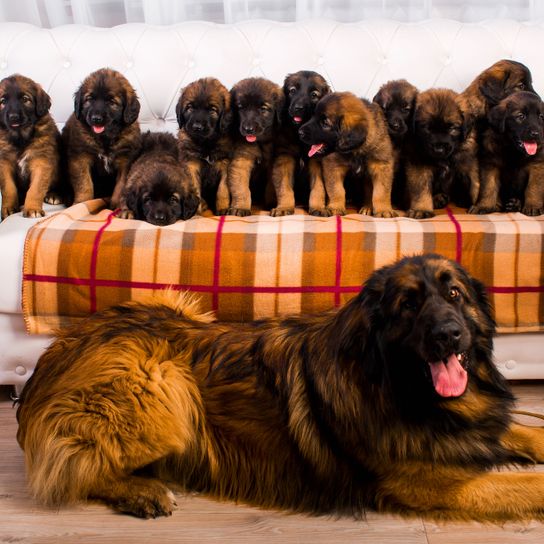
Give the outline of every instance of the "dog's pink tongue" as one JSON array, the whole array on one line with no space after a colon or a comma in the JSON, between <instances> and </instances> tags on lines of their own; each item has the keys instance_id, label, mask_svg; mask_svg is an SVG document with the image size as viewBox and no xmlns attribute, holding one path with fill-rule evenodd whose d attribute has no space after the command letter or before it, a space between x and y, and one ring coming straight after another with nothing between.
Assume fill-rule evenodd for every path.
<instances>
[{"instance_id":1,"label":"dog's pink tongue","mask_svg":"<svg viewBox=\"0 0 544 544\"><path fill-rule=\"evenodd\" d=\"M468 381L467 373L460 364L455 353L453 353L447 358L447 362L441 361L429 363L433 382L436 392L443 397L457 397L463 394L466 389Z\"/></svg>"},{"instance_id":2,"label":"dog's pink tongue","mask_svg":"<svg viewBox=\"0 0 544 544\"><path fill-rule=\"evenodd\" d=\"M524 140L523 145L528 155L535 155L537 151L538 145L536 142L532 141L525 141Z\"/></svg>"},{"instance_id":3,"label":"dog's pink tongue","mask_svg":"<svg viewBox=\"0 0 544 544\"><path fill-rule=\"evenodd\" d=\"M298 116L294 116L293 119L296 123L298 123L302 122L302 117Z\"/></svg>"},{"instance_id":4,"label":"dog's pink tongue","mask_svg":"<svg viewBox=\"0 0 544 544\"><path fill-rule=\"evenodd\" d=\"M257 139L255 135L246 135L246 141L250 143L254 143Z\"/></svg>"},{"instance_id":5,"label":"dog's pink tongue","mask_svg":"<svg viewBox=\"0 0 544 544\"><path fill-rule=\"evenodd\" d=\"M312 145L308 153L308 156L311 157L322 150L325 144L321 143L322 144L316 144Z\"/></svg>"},{"instance_id":6,"label":"dog's pink tongue","mask_svg":"<svg viewBox=\"0 0 544 544\"><path fill-rule=\"evenodd\" d=\"M105 129L105 127L103 126L99 126L93 125L92 127L93 131L97 134L101 134Z\"/></svg>"}]
</instances>

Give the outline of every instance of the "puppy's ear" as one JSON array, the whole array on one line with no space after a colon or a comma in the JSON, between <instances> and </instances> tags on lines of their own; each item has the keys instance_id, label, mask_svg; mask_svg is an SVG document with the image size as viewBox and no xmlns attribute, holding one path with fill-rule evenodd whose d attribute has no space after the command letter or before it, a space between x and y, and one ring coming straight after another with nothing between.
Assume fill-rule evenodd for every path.
<instances>
[{"instance_id":1,"label":"puppy's ear","mask_svg":"<svg viewBox=\"0 0 544 544\"><path fill-rule=\"evenodd\" d=\"M84 92L82 87L80 87L76 92L74 95L74 112L76 119L81 120L82 115L83 97Z\"/></svg>"},{"instance_id":2,"label":"puppy's ear","mask_svg":"<svg viewBox=\"0 0 544 544\"><path fill-rule=\"evenodd\" d=\"M340 136L337 143L337 149L342 152L349 151L361 146L365 142L367 135L367 131L366 127L362 125L358 125L350 129L342 129Z\"/></svg>"},{"instance_id":3,"label":"puppy's ear","mask_svg":"<svg viewBox=\"0 0 544 544\"><path fill-rule=\"evenodd\" d=\"M501 133L504 133L505 129L505 125L507 113L505 105L499 104L489 110L487 117L489 124L496 130Z\"/></svg>"},{"instance_id":4,"label":"puppy's ear","mask_svg":"<svg viewBox=\"0 0 544 544\"><path fill-rule=\"evenodd\" d=\"M140 103L137 96L133 91L127 94L123 115L123 119L126 124L129 125L135 122L138 118L139 113L140 109Z\"/></svg>"},{"instance_id":5,"label":"puppy's ear","mask_svg":"<svg viewBox=\"0 0 544 544\"><path fill-rule=\"evenodd\" d=\"M224 134L228 133L232 123L233 119L233 115L231 111L229 110L224 110L220 117L219 124L219 126L220 134Z\"/></svg>"},{"instance_id":6,"label":"puppy's ear","mask_svg":"<svg viewBox=\"0 0 544 544\"><path fill-rule=\"evenodd\" d=\"M36 102L35 106L36 114L39 118L43 116L49 112L51 105L51 98L42 88L37 86L36 89Z\"/></svg>"},{"instance_id":7,"label":"puppy's ear","mask_svg":"<svg viewBox=\"0 0 544 544\"><path fill-rule=\"evenodd\" d=\"M493 106L497 104L504 98L506 76L503 80L496 77L489 77L479 84L479 89L480 91L490 106Z\"/></svg>"},{"instance_id":8,"label":"puppy's ear","mask_svg":"<svg viewBox=\"0 0 544 544\"><path fill-rule=\"evenodd\" d=\"M183 88L175 108L177 122L180 129L184 127L185 121L183 114Z\"/></svg>"},{"instance_id":9,"label":"puppy's ear","mask_svg":"<svg viewBox=\"0 0 544 544\"><path fill-rule=\"evenodd\" d=\"M132 190L126 192L126 204L129 210L131 210L134 214L135 219L141 219L143 216L142 211L140 205L140 191L138 191L133 188Z\"/></svg>"},{"instance_id":10,"label":"puppy's ear","mask_svg":"<svg viewBox=\"0 0 544 544\"><path fill-rule=\"evenodd\" d=\"M180 219L186 220L194 216L196 213L200 204L200 198L196 194L192 193L181 199L181 214Z\"/></svg>"}]
</instances>

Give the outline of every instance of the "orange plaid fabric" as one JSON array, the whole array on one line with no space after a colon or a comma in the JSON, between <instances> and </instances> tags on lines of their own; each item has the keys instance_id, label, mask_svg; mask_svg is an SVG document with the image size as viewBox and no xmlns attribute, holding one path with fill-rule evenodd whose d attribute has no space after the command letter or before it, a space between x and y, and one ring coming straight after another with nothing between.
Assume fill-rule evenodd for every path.
<instances>
[{"instance_id":1,"label":"orange plaid fabric","mask_svg":"<svg viewBox=\"0 0 544 544\"><path fill-rule=\"evenodd\" d=\"M168 287L200 293L203 310L214 310L219 320L242 321L269 316L317 312L342 304L359 292L362 284L373 271L406 255L434 252L458 261L472 274L488 286L500 332L544 331L543 247L544 241L544 217L527 217L521 214L468 215L460 210L448 208L432 219L418 221L406 218L378 219L353 213L342 217L321 218L307 215L301 210L291 216L274 218L263 212L247 217L198 217L166 227L157 227L141 221L120 219L99 199L74 206L47 218L31 228L26 239L23 269L23 312L29 333L49 333L105 307L131 299L137 300L151 291Z\"/></svg>"}]
</instances>

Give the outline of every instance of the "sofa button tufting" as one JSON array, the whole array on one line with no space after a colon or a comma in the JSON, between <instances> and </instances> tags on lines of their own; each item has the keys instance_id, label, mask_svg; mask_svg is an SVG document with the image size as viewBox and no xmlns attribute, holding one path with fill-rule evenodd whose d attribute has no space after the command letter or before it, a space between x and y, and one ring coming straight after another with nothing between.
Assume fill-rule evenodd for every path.
<instances>
[{"instance_id":1,"label":"sofa button tufting","mask_svg":"<svg viewBox=\"0 0 544 544\"><path fill-rule=\"evenodd\" d=\"M27 369L22 365L18 365L15 369L15 373L21 376L25 375L27 373Z\"/></svg>"},{"instance_id":2,"label":"sofa button tufting","mask_svg":"<svg viewBox=\"0 0 544 544\"><path fill-rule=\"evenodd\" d=\"M514 360L507 360L505 363L505 368L509 370L513 370L517 365L517 362Z\"/></svg>"}]
</instances>

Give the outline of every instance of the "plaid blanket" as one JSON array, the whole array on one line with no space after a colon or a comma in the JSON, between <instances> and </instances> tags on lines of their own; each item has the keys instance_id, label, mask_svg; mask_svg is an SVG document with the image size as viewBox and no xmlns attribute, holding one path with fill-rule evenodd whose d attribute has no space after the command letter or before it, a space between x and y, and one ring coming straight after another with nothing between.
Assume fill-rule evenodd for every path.
<instances>
[{"instance_id":1,"label":"plaid blanket","mask_svg":"<svg viewBox=\"0 0 544 544\"><path fill-rule=\"evenodd\" d=\"M301 209L293 216L274 218L265 213L244 217L198 217L166 227L157 227L140 221L119 219L99 199L74 206L45 219L31 228L26 239L23 269L23 312L29 333L48 333L113 304L139 298L153 290L171 287L200 293L203 310L214 310L219 320L249 320L273 315L316 312L340 305L355 295L372 271L403 256L424 252L436 252L458 261L488 286L500 332L544 331L543 247L544 243L544 216L532 218L517 214L468 215L449 207L433 219L419 221L406 218L377 219L352 213L342 217L321 218L306 215Z\"/></svg>"}]
</instances>

